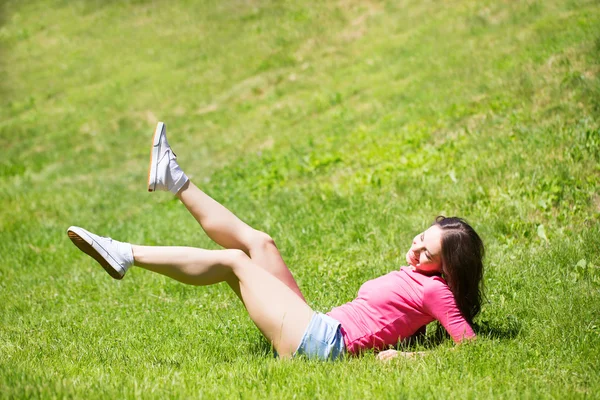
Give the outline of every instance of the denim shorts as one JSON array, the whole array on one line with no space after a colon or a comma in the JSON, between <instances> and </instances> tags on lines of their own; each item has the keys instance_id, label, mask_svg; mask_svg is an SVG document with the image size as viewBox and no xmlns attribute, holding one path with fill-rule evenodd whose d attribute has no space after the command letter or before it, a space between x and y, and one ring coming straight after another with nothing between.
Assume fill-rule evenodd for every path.
<instances>
[{"instance_id":1,"label":"denim shorts","mask_svg":"<svg viewBox=\"0 0 600 400\"><path fill-rule=\"evenodd\" d=\"M303 355L309 359L328 360L335 360L343 357L347 351L341 329L340 322L322 313L315 312L301 340L301 342L293 357Z\"/></svg>"}]
</instances>

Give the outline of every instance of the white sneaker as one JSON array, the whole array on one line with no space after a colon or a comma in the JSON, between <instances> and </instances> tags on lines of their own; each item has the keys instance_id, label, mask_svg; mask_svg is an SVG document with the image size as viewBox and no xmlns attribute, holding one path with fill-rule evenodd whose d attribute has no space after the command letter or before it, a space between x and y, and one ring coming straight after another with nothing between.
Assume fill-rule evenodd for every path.
<instances>
[{"instance_id":1,"label":"white sneaker","mask_svg":"<svg viewBox=\"0 0 600 400\"><path fill-rule=\"evenodd\" d=\"M110 276L116 279L122 279L128 268L134 263L131 244L117 241L107 237L102 237L94 234L80 227L71 226L67 231L69 237L74 244L82 251L96 260L106 271Z\"/></svg>"},{"instance_id":2,"label":"white sneaker","mask_svg":"<svg viewBox=\"0 0 600 400\"><path fill-rule=\"evenodd\" d=\"M148 191L151 192L159 190L166 191L170 191L175 194L181 189L188 179L181 169L176 161L177 157L170 147L166 137L166 125L162 122L158 122L153 138L148 175Z\"/></svg>"}]
</instances>

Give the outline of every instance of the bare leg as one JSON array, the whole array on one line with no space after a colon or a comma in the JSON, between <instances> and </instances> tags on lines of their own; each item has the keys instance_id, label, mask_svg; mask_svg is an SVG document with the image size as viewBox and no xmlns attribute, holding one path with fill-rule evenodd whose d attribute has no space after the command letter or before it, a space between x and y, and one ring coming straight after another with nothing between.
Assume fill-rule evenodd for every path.
<instances>
[{"instance_id":1,"label":"bare leg","mask_svg":"<svg viewBox=\"0 0 600 400\"><path fill-rule=\"evenodd\" d=\"M239 250L208 250L186 247L163 247L133 246L135 265L167 276L187 284L196 285L209 285L225 281L233 288L244 304L251 318L262 333L273 345L281 357L290 357L297 348L314 312L303 300L286 285L258 265L243 252Z\"/></svg>"},{"instance_id":2,"label":"bare leg","mask_svg":"<svg viewBox=\"0 0 600 400\"><path fill-rule=\"evenodd\" d=\"M268 235L249 226L227 209L202 191L189 180L176 195L198 222L209 237L218 244L228 249L238 249L244 251L253 261L285 284L304 301L305 300L295 279L283 260L272 238Z\"/></svg>"}]
</instances>

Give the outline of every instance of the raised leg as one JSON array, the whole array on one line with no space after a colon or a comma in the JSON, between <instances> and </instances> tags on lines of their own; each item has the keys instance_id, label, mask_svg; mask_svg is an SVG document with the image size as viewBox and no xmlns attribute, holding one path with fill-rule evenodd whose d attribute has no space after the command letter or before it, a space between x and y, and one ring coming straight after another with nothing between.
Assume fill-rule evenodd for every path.
<instances>
[{"instance_id":1,"label":"raised leg","mask_svg":"<svg viewBox=\"0 0 600 400\"><path fill-rule=\"evenodd\" d=\"M221 250L207 250L185 247L162 247L132 246L135 266L165 275L184 283L194 285L208 285L226 281L241 299L251 318L259 329L272 344L281 357L290 357L297 348L314 312L294 291L247 256L244 252L235 249Z\"/></svg>"},{"instance_id":2,"label":"raised leg","mask_svg":"<svg viewBox=\"0 0 600 400\"><path fill-rule=\"evenodd\" d=\"M209 237L218 244L228 249L239 249L246 253L255 263L285 284L304 301L305 300L296 281L284 261L272 238L268 235L251 227L242 221L225 207L206 194L189 180L176 195L198 222Z\"/></svg>"}]
</instances>

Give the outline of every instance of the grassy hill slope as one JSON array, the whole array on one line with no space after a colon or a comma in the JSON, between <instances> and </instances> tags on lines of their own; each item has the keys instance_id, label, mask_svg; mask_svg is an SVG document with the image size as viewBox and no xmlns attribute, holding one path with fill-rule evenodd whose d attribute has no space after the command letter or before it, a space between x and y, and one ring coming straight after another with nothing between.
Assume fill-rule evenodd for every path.
<instances>
[{"instance_id":1,"label":"grassy hill slope","mask_svg":"<svg viewBox=\"0 0 600 400\"><path fill-rule=\"evenodd\" d=\"M600 8L597 1L341 1L337 2L205 1L51 1L3 1L0 22L0 355L0 394L4 397L193 397L348 398L597 397L599 392L600 324ZM428 329L428 341L409 348L431 350L425 358L381 363L372 354L338 363L276 360L241 306L226 287L191 288L135 268L118 283L71 244L64 231L74 223L98 233L137 243L215 248L179 203L168 194L145 192L148 145L157 120L166 121L171 142L185 170L199 186L251 224L272 234L312 307L322 312L352 299L363 282L402 266L411 239L439 214L463 216L470 221L486 242L486 303L478 319L480 341L455 349L448 339L436 345L434 327Z\"/></svg>"}]
</instances>

